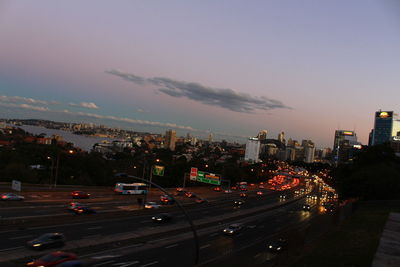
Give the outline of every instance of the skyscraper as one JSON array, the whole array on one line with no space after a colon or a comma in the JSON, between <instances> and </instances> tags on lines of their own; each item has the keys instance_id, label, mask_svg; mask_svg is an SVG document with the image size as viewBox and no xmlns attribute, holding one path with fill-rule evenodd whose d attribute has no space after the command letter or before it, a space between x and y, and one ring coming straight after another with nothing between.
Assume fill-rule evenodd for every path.
<instances>
[{"instance_id":1,"label":"skyscraper","mask_svg":"<svg viewBox=\"0 0 400 267\"><path fill-rule=\"evenodd\" d=\"M260 142L258 138L249 138L246 145L245 155L245 159L246 161L259 162L260 143Z\"/></svg>"},{"instance_id":2,"label":"skyscraper","mask_svg":"<svg viewBox=\"0 0 400 267\"><path fill-rule=\"evenodd\" d=\"M172 130L167 130L165 136L165 148L169 148L172 152L173 151L175 150L176 138L176 131Z\"/></svg>"},{"instance_id":3,"label":"skyscraper","mask_svg":"<svg viewBox=\"0 0 400 267\"><path fill-rule=\"evenodd\" d=\"M352 159L353 155L354 155L355 151L359 149L360 144L357 140L357 137L355 132L354 131L342 130L336 130L335 133L333 152L333 159L336 163L341 162L346 162Z\"/></svg>"},{"instance_id":4,"label":"skyscraper","mask_svg":"<svg viewBox=\"0 0 400 267\"><path fill-rule=\"evenodd\" d=\"M376 111L375 114L374 126L372 140L372 145L382 144L390 141L393 136L400 136L400 121L397 114L392 111Z\"/></svg>"},{"instance_id":5,"label":"skyscraper","mask_svg":"<svg viewBox=\"0 0 400 267\"><path fill-rule=\"evenodd\" d=\"M267 130L263 130L259 132L258 136L257 136L260 141L266 140L267 139L267 135L268 131Z\"/></svg>"},{"instance_id":6,"label":"skyscraper","mask_svg":"<svg viewBox=\"0 0 400 267\"><path fill-rule=\"evenodd\" d=\"M278 141L282 143L282 144L286 144L286 141L284 135L285 135L283 131L282 132L278 134Z\"/></svg>"}]
</instances>

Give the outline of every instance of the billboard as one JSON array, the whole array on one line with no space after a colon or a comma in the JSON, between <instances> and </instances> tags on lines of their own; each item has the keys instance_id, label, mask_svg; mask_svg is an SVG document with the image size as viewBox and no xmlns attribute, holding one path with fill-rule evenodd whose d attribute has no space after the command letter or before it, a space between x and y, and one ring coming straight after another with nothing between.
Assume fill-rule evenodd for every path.
<instances>
[{"instance_id":1,"label":"billboard","mask_svg":"<svg viewBox=\"0 0 400 267\"><path fill-rule=\"evenodd\" d=\"M162 176L164 176L164 172L165 168L164 166L156 165L154 165L153 170L153 175Z\"/></svg>"}]
</instances>

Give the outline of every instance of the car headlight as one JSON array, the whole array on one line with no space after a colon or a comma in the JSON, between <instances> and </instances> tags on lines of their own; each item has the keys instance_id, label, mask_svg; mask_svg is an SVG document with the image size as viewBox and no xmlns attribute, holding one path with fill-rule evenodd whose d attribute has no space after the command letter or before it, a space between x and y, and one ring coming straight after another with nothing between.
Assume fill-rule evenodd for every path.
<instances>
[{"instance_id":1,"label":"car headlight","mask_svg":"<svg viewBox=\"0 0 400 267\"><path fill-rule=\"evenodd\" d=\"M42 245L38 243L39 244L33 244L34 247L38 247Z\"/></svg>"},{"instance_id":2,"label":"car headlight","mask_svg":"<svg viewBox=\"0 0 400 267\"><path fill-rule=\"evenodd\" d=\"M161 218L157 218L157 221L161 221L162 219Z\"/></svg>"},{"instance_id":3,"label":"car headlight","mask_svg":"<svg viewBox=\"0 0 400 267\"><path fill-rule=\"evenodd\" d=\"M157 217L152 217L153 220L157 219L155 218Z\"/></svg>"},{"instance_id":4,"label":"car headlight","mask_svg":"<svg viewBox=\"0 0 400 267\"><path fill-rule=\"evenodd\" d=\"M274 246L270 245L269 248L272 248Z\"/></svg>"},{"instance_id":5,"label":"car headlight","mask_svg":"<svg viewBox=\"0 0 400 267\"><path fill-rule=\"evenodd\" d=\"M281 247L278 247L277 250L281 250Z\"/></svg>"}]
</instances>

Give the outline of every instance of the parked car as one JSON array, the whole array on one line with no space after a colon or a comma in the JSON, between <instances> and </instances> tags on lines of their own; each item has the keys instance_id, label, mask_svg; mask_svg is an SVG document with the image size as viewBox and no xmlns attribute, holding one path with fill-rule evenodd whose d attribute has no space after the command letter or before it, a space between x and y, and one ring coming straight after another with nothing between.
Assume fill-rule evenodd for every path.
<instances>
[{"instance_id":1,"label":"parked car","mask_svg":"<svg viewBox=\"0 0 400 267\"><path fill-rule=\"evenodd\" d=\"M147 209L157 209L161 207L161 205L160 205L155 202L147 202L144 207Z\"/></svg>"},{"instance_id":2,"label":"parked car","mask_svg":"<svg viewBox=\"0 0 400 267\"><path fill-rule=\"evenodd\" d=\"M90 197L90 194L82 191L73 191L71 194L72 198L75 199L86 199Z\"/></svg>"},{"instance_id":3,"label":"parked car","mask_svg":"<svg viewBox=\"0 0 400 267\"><path fill-rule=\"evenodd\" d=\"M12 193L5 193L1 194L1 195L0 199L4 201L20 201L24 200L24 197L23 196Z\"/></svg>"},{"instance_id":4,"label":"parked car","mask_svg":"<svg viewBox=\"0 0 400 267\"><path fill-rule=\"evenodd\" d=\"M58 251L57 252L53 252L49 254L45 255L38 259L27 263L26 266L33 267L53 267L64 262L75 260L78 258L75 254L66 252Z\"/></svg>"},{"instance_id":5,"label":"parked car","mask_svg":"<svg viewBox=\"0 0 400 267\"><path fill-rule=\"evenodd\" d=\"M162 195L161 197L160 195L160 200L162 204L174 204L175 202L175 200L171 197L168 195Z\"/></svg>"},{"instance_id":6,"label":"parked car","mask_svg":"<svg viewBox=\"0 0 400 267\"><path fill-rule=\"evenodd\" d=\"M61 233L46 233L37 238L34 239L27 242L26 244L28 248L40 250L49 248L60 247L64 246L65 242L65 238L63 234Z\"/></svg>"},{"instance_id":7,"label":"parked car","mask_svg":"<svg viewBox=\"0 0 400 267\"><path fill-rule=\"evenodd\" d=\"M163 213L156 215L152 217L152 221L155 222L159 223L163 222L167 222L171 220L172 218L172 216L168 213Z\"/></svg>"},{"instance_id":8,"label":"parked car","mask_svg":"<svg viewBox=\"0 0 400 267\"><path fill-rule=\"evenodd\" d=\"M234 235L239 233L243 228L242 224L232 224L230 225L226 228L223 229L223 233L227 235Z\"/></svg>"}]
</instances>

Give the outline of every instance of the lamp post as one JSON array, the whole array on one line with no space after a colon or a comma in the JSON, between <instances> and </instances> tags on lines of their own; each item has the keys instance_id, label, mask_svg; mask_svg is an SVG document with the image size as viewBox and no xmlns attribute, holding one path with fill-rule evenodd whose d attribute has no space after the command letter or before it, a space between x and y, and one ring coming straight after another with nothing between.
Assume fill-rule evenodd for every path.
<instances>
[{"instance_id":1,"label":"lamp post","mask_svg":"<svg viewBox=\"0 0 400 267\"><path fill-rule=\"evenodd\" d=\"M56 172L54 182L54 188L56 188L58 179L58 175L59 167L60 156L61 152L60 151L57 153L56 168ZM73 154L74 152L74 150L68 150L69 155L70 154Z\"/></svg>"}]
</instances>

